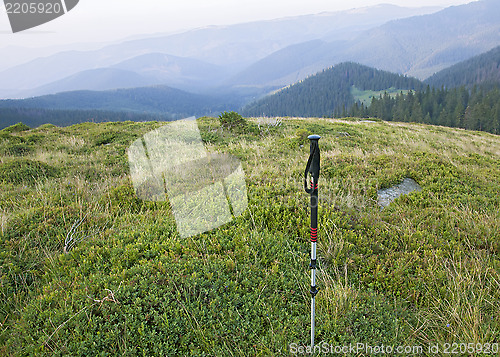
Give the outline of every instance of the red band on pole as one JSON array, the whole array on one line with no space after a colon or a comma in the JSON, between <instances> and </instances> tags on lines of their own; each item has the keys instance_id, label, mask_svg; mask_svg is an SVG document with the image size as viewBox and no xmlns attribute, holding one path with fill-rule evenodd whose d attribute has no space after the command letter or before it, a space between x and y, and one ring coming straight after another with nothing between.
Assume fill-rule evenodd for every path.
<instances>
[{"instance_id":1,"label":"red band on pole","mask_svg":"<svg viewBox=\"0 0 500 357\"><path fill-rule=\"evenodd\" d=\"M318 183L315 184L313 179L312 181L311 179L311 189L316 189L317 191L318 187Z\"/></svg>"},{"instance_id":2,"label":"red band on pole","mask_svg":"<svg viewBox=\"0 0 500 357\"><path fill-rule=\"evenodd\" d=\"M317 242L317 228L311 228L311 242Z\"/></svg>"}]
</instances>

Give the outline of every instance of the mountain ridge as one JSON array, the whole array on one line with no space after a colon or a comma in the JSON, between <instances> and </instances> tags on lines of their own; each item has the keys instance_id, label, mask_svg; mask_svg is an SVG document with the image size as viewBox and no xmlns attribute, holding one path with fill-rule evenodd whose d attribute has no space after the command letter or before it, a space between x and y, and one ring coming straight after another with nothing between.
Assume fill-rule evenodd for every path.
<instances>
[{"instance_id":1,"label":"mountain ridge","mask_svg":"<svg viewBox=\"0 0 500 357\"><path fill-rule=\"evenodd\" d=\"M218 83L219 77L224 70L219 66L198 60L169 55L162 53L149 53L134 57L107 67L91 69L80 72L50 83L24 92L24 96L28 97L80 90L98 90L96 91L163 85L170 83L169 87L174 87L181 90L188 90L194 87L202 89Z\"/></svg>"},{"instance_id":2,"label":"mountain ridge","mask_svg":"<svg viewBox=\"0 0 500 357\"><path fill-rule=\"evenodd\" d=\"M337 63L351 61L379 69L413 76L422 80L447 67L494 48L500 44L500 20L491 14L500 13L500 4L490 0L484 0L473 3L446 8L436 13L390 21L385 24L359 35L356 40L342 44L334 39L322 39L324 43L314 48L315 56L312 57L300 50L300 44L279 50L256 63L249 69L245 70L244 76L236 76L233 85L249 84L246 78L257 78L262 72L276 69L276 73L288 72L280 76L274 75L266 83L285 86L291 84L290 78L302 79ZM284 62L288 67L283 66Z\"/></svg>"},{"instance_id":3,"label":"mountain ridge","mask_svg":"<svg viewBox=\"0 0 500 357\"><path fill-rule=\"evenodd\" d=\"M228 108L236 108L240 105L238 101L229 97L221 98L187 92L166 86L160 85L126 89L116 89L104 91L90 91L86 90L66 92L24 99L12 100L0 100L0 108L26 108L72 110L96 110L144 113L155 113L167 115L176 118L188 117L194 115L204 115L224 110Z\"/></svg>"},{"instance_id":4,"label":"mountain ridge","mask_svg":"<svg viewBox=\"0 0 500 357\"><path fill-rule=\"evenodd\" d=\"M287 116L314 117L331 116L338 113L354 104L355 99L351 91L353 87L357 88L363 91L378 91L388 89L392 87L397 90L419 89L423 87L423 83L417 79L404 76L398 74L380 70L352 62L344 62L322 71L314 75L282 89L257 101L249 104L242 110L244 115L253 116Z\"/></svg>"},{"instance_id":5,"label":"mountain ridge","mask_svg":"<svg viewBox=\"0 0 500 357\"><path fill-rule=\"evenodd\" d=\"M227 79L261 59L287 46L328 36L346 39L351 39L354 33L382 24L392 19L411 16L418 13L435 11L435 8L410 9L384 5L366 9L361 13L354 13L347 11L303 16L227 26L216 26L192 30L165 36L145 38L106 46L100 49L91 51L68 51L31 61L12 68L0 71L0 96L14 98L23 97L26 91L60 80L84 70L112 66L131 58L153 52L165 53L174 56L200 60L226 68L228 73L221 73L221 80ZM163 85L174 86L167 82Z\"/></svg>"},{"instance_id":6,"label":"mountain ridge","mask_svg":"<svg viewBox=\"0 0 500 357\"><path fill-rule=\"evenodd\" d=\"M458 63L435 74L427 79L425 83L435 87L441 87L450 88L464 86L470 88L475 85L487 84L492 85L500 85L500 45L487 52L474 57L468 60Z\"/></svg>"}]
</instances>

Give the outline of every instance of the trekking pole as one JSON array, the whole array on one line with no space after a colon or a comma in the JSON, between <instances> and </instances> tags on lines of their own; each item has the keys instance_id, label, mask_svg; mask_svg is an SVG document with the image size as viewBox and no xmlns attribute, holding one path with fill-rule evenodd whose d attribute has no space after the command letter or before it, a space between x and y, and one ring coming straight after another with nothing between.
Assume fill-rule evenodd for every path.
<instances>
[{"instance_id":1,"label":"trekking pole","mask_svg":"<svg viewBox=\"0 0 500 357\"><path fill-rule=\"evenodd\" d=\"M315 297L318 292L316 285L316 271L317 259L316 255L317 235L317 222L318 200L318 183L320 167L320 152L318 142L320 135L311 135L307 138L310 140L310 154L305 171L304 178L304 188L306 192L310 194L311 220L311 261L309 266L311 271L311 342L311 349L314 350L315 324ZM308 174L311 174L311 187L308 189Z\"/></svg>"}]
</instances>

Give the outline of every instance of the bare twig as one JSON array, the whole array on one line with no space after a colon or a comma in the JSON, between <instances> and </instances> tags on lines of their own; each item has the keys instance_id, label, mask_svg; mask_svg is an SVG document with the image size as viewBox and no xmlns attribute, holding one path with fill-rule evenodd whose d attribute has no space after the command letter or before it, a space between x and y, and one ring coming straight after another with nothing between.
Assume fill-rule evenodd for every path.
<instances>
[{"instance_id":1,"label":"bare twig","mask_svg":"<svg viewBox=\"0 0 500 357\"><path fill-rule=\"evenodd\" d=\"M100 308L105 301L109 301L119 304L119 301L115 298L114 293L113 291L109 289L105 289L108 293L108 295L101 299L95 299L89 296L86 296L89 298L93 300L94 302L99 303L100 303ZM121 283L120 284L121 286Z\"/></svg>"},{"instance_id":2,"label":"bare twig","mask_svg":"<svg viewBox=\"0 0 500 357\"><path fill-rule=\"evenodd\" d=\"M97 304L92 304L94 305L88 306L83 308L72 316L67 320L58 326L54 331L43 344L52 349L48 344L48 343L52 338L59 330L61 328L67 323L82 312L87 309L92 307L96 305Z\"/></svg>"},{"instance_id":3,"label":"bare twig","mask_svg":"<svg viewBox=\"0 0 500 357\"><path fill-rule=\"evenodd\" d=\"M52 351L52 348L48 344L54 335L65 325L75 317L84 311L93 307L97 305L97 304L101 304L99 306L100 308L105 301L110 301L119 304L119 302L116 298L113 291L109 289L105 289L108 293L108 295L101 299L95 299L89 296L87 297L94 301L94 304L85 307L80 310L72 316L57 327L49 337L45 340L44 345L51 349ZM117 290L119 290L123 281L121 281L119 286Z\"/></svg>"},{"instance_id":4,"label":"bare twig","mask_svg":"<svg viewBox=\"0 0 500 357\"><path fill-rule=\"evenodd\" d=\"M90 237L95 236L105 229L102 227L96 227L90 231L90 234L85 235L83 231L77 231L82 224L88 216L89 212L82 218L76 221L68 232L65 239L64 252L66 254L78 243Z\"/></svg>"}]
</instances>

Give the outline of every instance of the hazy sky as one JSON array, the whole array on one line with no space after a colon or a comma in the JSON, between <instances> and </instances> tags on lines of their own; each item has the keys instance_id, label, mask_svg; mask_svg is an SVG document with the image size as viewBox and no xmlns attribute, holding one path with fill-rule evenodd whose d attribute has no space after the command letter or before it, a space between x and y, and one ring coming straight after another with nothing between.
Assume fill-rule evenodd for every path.
<instances>
[{"instance_id":1,"label":"hazy sky","mask_svg":"<svg viewBox=\"0 0 500 357\"><path fill-rule=\"evenodd\" d=\"M448 6L468 3L474 0L174 0L80 0L79 4L67 14L55 20L30 30L12 34L3 2L0 7L0 48L12 45L27 47L41 47L79 43L98 42L108 42L137 35L171 32L210 25L220 25L322 12L343 10L375 5L381 3L389 3L407 7L424 6Z\"/></svg>"}]
</instances>

